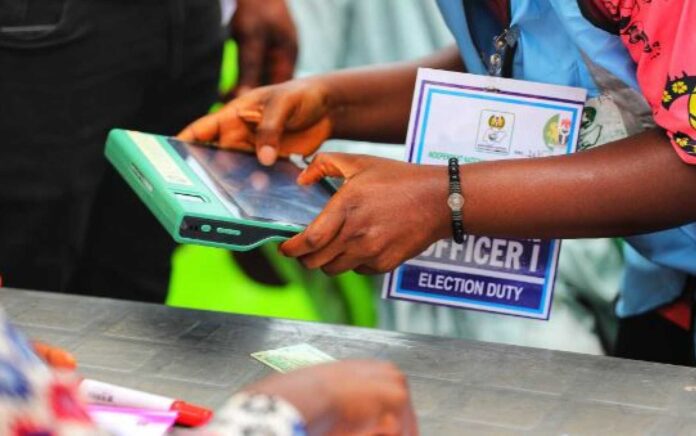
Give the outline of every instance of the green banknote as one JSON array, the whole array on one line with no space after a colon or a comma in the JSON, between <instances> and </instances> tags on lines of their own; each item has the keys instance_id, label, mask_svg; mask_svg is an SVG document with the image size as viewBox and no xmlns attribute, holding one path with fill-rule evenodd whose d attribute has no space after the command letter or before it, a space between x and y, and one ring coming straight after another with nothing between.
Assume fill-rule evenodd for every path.
<instances>
[{"instance_id":1,"label":"green banknote","mask_svg":"<svg viewBox=\"0 0 696 436\"><path fill-rule=\"evenodd\" d=\"M268 366L282 373L286 373L301 368L337 360L307 343L302 344L294 345L273 350L263 351L252 353L251 356Z\"/></svg>"}]
</instances>

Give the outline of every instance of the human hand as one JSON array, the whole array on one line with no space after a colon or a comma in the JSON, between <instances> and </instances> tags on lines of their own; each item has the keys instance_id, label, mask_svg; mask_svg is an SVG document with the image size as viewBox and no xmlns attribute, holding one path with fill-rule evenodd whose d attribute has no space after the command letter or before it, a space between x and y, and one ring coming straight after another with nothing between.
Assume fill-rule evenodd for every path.
<instances>
[{"instance_id":1,"label":"human hand","mask_svg":"<svg viewBox=\"0 0 696 436\"><path fill-rule=\"evenodd\" d=\"M298 183L304 185L315 183L326 177L344 177L346 182L329 202L322 213L300 234L282 244L280 250L285 255L298 258L308 269L321 268L325 273L332 275L351 270L364 274L373 274L391 271L404 261L418 255L434 242L450 235L450 211L447 206L448 186L447 168L443 166L420 166L383 158L337 153L321 153L299 177Z\"/></svg>"},{"instance_id":2,"label":"human hand","mask_svg":"<svg viewBox=\"0 0 696 436\"><path fill-rule=\"evenodd\" d=\"M272 376L244 390L250 393L257 393L278 396L291 403L304 417L309 435L399 435L414 436L418 434L418 426L412 406L406 378L397 367L390 363L374 361L342 361L302 369L286 374Z\"/></svg>"},{"instance_id":3,"label":"human hand","mask_svg":"<svg viewBox=\"0 0 696 436\"><path fill-rule=\"evenodd\" d=\"M240 96L253 89L262 85L275 84L290 80L293 76L298 50L297 32L285 0L238 0L236 10L231 23L231 37L237 42L239 55L239 78L238 83L231 96Z\"/></svg>"},{"instance_id":4,"label":"human hand","mask_svg":"<svg viewBox=\"0 0 696 436\"><path fill-rule=\"evenodd\" d=\"M37 355L50 366L56 369L75 370L77 366L76 360L72 354L60 348L52 346L42 342L37 341L33 341L32 344Z\"/></svg>"},{"instance_id":5,"label":"human hand","mask_svg":"<svg viewBox=\"0 0 696 436\"><path fill-rule=\"evenodd\" d=\"M182 131L178 137L184 141L215 142L222 148L226 148L256 152L260 162L265 165L272 165L278 157L293 154L311 155L331 135L332 125L329 115L328 91L321 81L314 79L306 79L288 82L284 84L255 89L229 103L219 111L196 120Z\"/></svg>"}]
</instances>

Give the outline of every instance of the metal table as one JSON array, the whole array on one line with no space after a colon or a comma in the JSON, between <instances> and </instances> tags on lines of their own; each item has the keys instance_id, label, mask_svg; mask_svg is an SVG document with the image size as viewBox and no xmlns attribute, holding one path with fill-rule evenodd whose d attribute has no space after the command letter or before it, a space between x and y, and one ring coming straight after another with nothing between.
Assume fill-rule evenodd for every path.
<instances>
[{"instance_id":1,"label":"metal table","mask_svg":"<svg viewBox=\"0 0 696 436\"><path fill-rule=\"evenodd\" d=\"M248 356L252 352L307 342L337 358L379 358L394 361L408 374L423 435L494 434L696 434L696 369L568 353L355 328L176 309L162 306L92 298L4 289L0 291L0 302L13 320L31 336L70 349L78 357L82 373L90 377L184 399L213 407L221 405L230 393L272 371Z\"/></svg>"}]
</instances>

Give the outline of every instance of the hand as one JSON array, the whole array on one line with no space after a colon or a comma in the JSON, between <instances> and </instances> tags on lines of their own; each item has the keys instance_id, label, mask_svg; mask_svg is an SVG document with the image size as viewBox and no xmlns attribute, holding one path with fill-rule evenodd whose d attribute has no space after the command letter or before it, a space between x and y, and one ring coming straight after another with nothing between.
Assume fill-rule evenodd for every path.
<instances>
[{"instance_id":1,"label":"hand","mask_svg":"<svg viewBox=\"0 0 696 436\"><path fill-rule=\"evenodd\" d=\"M329 276L353 269L362 274L373 274L391 271L404 261L418 255L432 243L450 235L450 212L447 206L448 186L447 168L443 166L420 166L382 158L336 153L319 154L305 171L298 177L298 183L304 185L315 183L325 177L344 177L346 182L332 198L324 210L308 227L304 232L285 242L279 249L287 256L298 257L307 268L322 268Z\"/></svg>"},{"instance_id":2,"label":"hand","mask_svg":"<svg viewBox=\"0 0 696 436\"><path fill-rule=\"evenodd\" d=\"M75 370L77 366L76 359L68 352L60 348L51 346L42 342L34 341L32 344L37 355L50 366L56 369Z\"/></svg>"},{"instance_id":3,"label":"hand","mask_svg":"<svg viewBox=\"0 0 696 436\"><path fill-rule=\"evenodd\" d=\"M186 141L215 142L221 147L256 152L260 162L265 165L272 165L279 155L301 154L305 156L314 153L331 134L332 122L329 117L328 91L321 81L314 79L308 79L288 82L284 84L255 89L229 103L218 112L205 116L194 122L179 134L179 138Z\"/></svg>"},{"instance_id":4,"label":"hand","mask_svg":"<svg viewBox=\"0 0 696 436\"><path fill-rule=\"evenodd\" d=\"M298 50L297 34L295 26L287 6L284 0L238 0L237 9L231 23L231 37L237 41L239 52L239 80L233 95L240 96L252 89L262 85L279 83L289 80L293 77Z\"/></svg>"},{"instance_id":5,"label":"hand","mask_svg":"<svg viewBox=\"0 0 696 436\"><path fill-rule=\"evenodd\" d=\"M278 396L290 402L304 416L309 435L418 435L418 429L405 376L391 363L372 361L343 361L306 368L282 375L276 375L261 381L245 390L251 393L259 393Z\"/></svg>"}]
</instances>

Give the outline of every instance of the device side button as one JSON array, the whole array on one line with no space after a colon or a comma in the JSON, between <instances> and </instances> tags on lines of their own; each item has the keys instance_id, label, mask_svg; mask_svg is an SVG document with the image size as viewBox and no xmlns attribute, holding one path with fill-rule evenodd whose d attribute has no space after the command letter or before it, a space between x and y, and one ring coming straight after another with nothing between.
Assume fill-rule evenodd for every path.
<instances>
[{"instance_id":1,"label":"device side button","mask_svg":"<svg viewBox=\"0 0 696 436\"><path fill-rule=\"evenodd\" d=\"M239 236L243 233L240 230L222 227L218 227L216 231L218 232L216 233L232 236Z\"/></svg>"}]
</instances>

